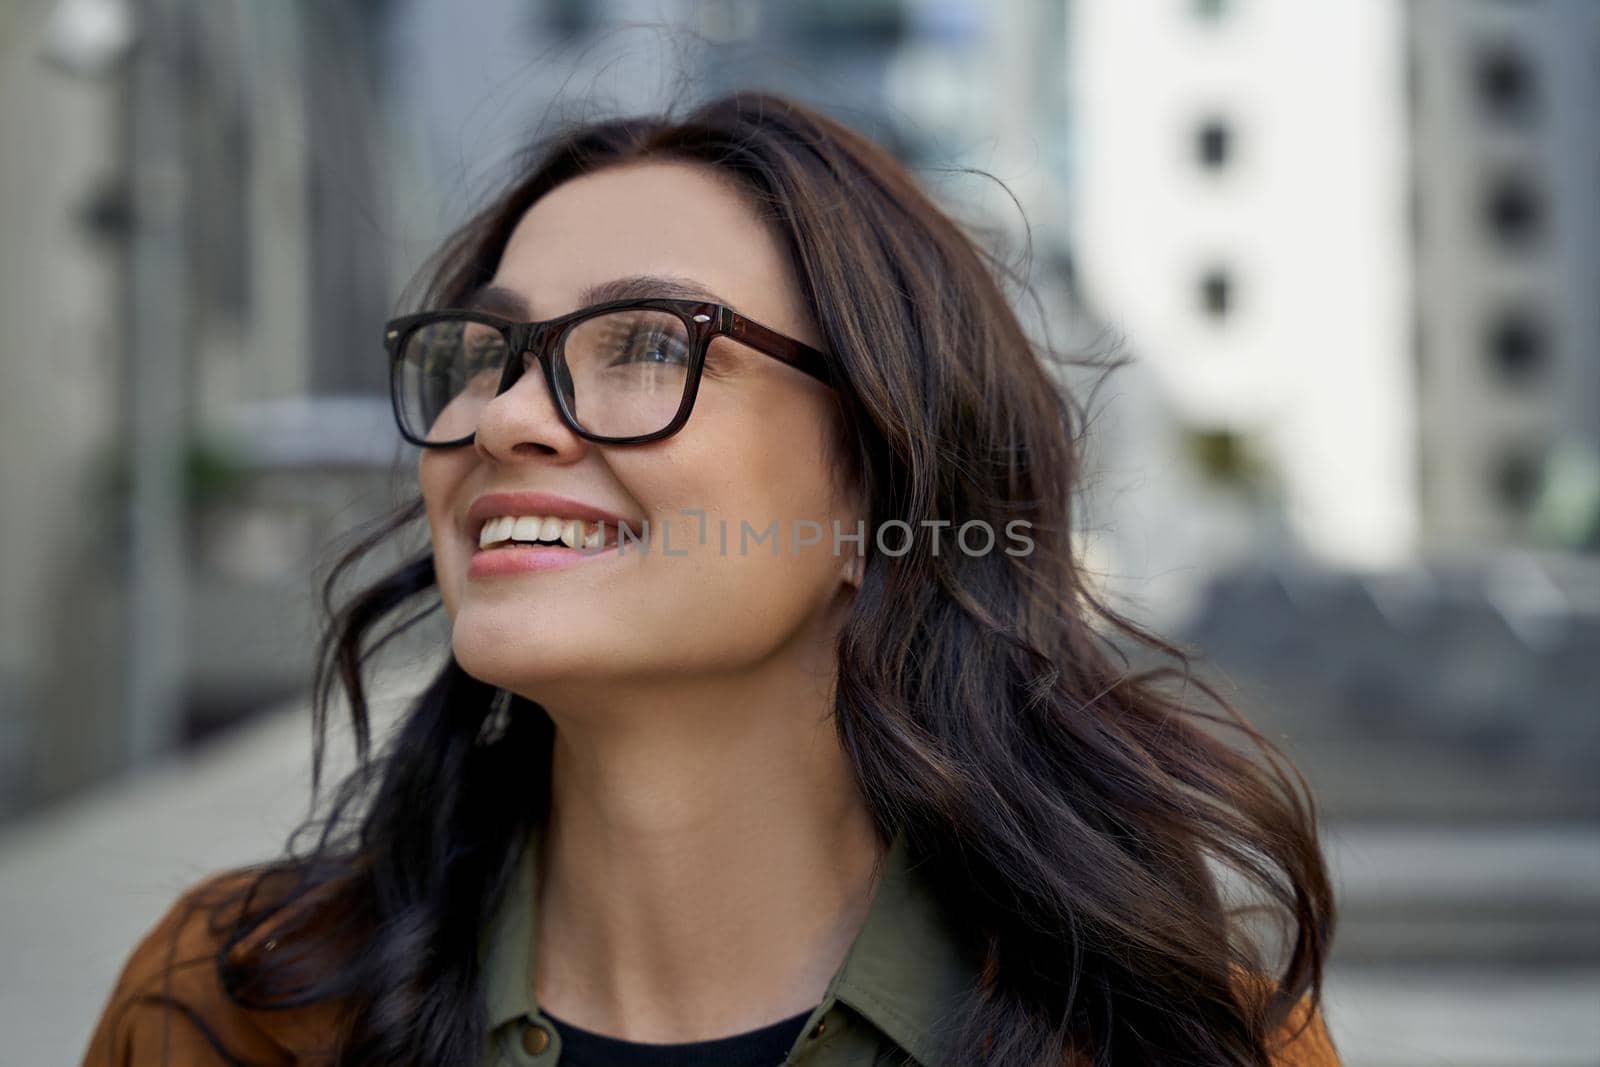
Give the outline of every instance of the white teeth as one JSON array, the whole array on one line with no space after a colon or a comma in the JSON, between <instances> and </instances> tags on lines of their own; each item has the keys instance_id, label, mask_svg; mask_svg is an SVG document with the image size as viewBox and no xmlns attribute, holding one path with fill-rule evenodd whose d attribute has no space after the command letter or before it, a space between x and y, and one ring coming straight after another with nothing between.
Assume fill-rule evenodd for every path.
<instances>
[{"instance_id":1,"label":"white teeth","mask_svg":"<svg viewBox=\"0 0 1600 1067\"><path fill-rule=\"evenodd\" d=\"M522 542L543 541L547 542L558 541L572 548L600 548L604 546L603 523L592 523L556 516L501 516L486 520L480 530L479 543L480 549L511 540Z\"/></svg>"}]
</instances>

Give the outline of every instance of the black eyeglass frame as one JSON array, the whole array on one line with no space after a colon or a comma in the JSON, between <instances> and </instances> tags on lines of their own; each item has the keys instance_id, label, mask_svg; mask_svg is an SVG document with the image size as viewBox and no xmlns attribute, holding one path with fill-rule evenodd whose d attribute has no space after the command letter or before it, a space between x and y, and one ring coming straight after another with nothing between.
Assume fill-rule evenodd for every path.
<instances>
[{"instance_id":1,"label":"black eyeglass frame","mask_svg":"<svg viewBox=\"0 0 1600 1067\"><path fill-rule=\"evenodd\" d=\"M507 343L505 366L494 396L502 395L522 377L525 361L515 357L531 351L541 364L546 385L566 426L583 439L600 444L642 444L664 439L681 430L692 411L711 339L724 335L832 386L833 378L826 354L718 303L668 298L636 298L610 301L586 307L546 321L521 322L476 309L436 309L396 317L385 324L384 339L390 358L390 389L392 409L401 434L409 443L426 448L458 447L473 442L476 431L451 441L424 441L412 434L405 424L400 397L400 367L406 343L417 329L437 321L465 319L498 329ZM656 310L672 313L683 322L690 342L688 374L680 406L667 426L649 434L615 437L597 434L584 429L571 411L557 381L555 361L571 329L587 319L621 310Z\"/></svg>"}]
</instances>

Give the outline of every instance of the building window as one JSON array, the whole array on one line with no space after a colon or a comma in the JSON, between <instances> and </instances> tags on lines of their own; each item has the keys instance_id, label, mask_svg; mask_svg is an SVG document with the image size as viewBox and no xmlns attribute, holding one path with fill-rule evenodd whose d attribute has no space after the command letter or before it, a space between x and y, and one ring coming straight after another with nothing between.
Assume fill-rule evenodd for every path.
<instances>
[{"instance_id":1,"label":"building window","mask_svg":"<svg viewBox=\"0 0 1600 1067\"><path fill-rule=\"evenodd\" d=\"M1546 367L1548 353L1548 340L1546 331L1537 319L1525 311L1515 310L1504 313L1490 328L1486 338L1489 361L1498 380L1510 385L1520 385L1536 380Z\"/></svg>"},{"instance_id":2,"label":"building window","mask_svg":"<svg viewBox=\"0 0 1600 1067\"><path fill-rule=\"evenodd\" d=\"M909 31L911 14L899 0L814 0L809 4L770 5L771 10L784 12L787 17L783 32L813 47L830 48L845 46L852 48L890 46L902 41Z\"/></svg>"},{"instance_id":3,"label":"building window","mask_svg":"<svg viewBox=\"0 0 1600 1067\"><path fill-rule=\"evenodd\" d=\"M1212 318L1219 321L1227 317L1232 309L1236 299L1234 282L1229 272L1221 268L1214 268L1202 274L1199 283L1199 296L1201 308Z\"/></svg>"},{"instance_id":4,"label":"building window","mask_svg":"<svg viewBox=\"0 0 1600 1067\"><path fill-rule=\"evenodd\" d=\"M1517 516L1525 516L1531 509L1541 489L1541 458L1538 450L1530 447L1513 447L1506 450L1494 461L1491 472L1491 489L1495 498L1503 509Z\"/></svg>"},{"instance_id":5,"label":"building window","mask_svg":"<svg viewBox=\"0 0 1600 1067\"><path fill-rule=\"evenodd\" d=\"M1498 41L1481 48L1475 60L1475 77L1478 100L1486 116L1497 121L1525 121L1532 117L1537 106L1536 71L1520 48L1507 41Z\"/></svg>"},{"instance_id":6,"label":"building window","mask_svg":"<svg viewBox=\"0 0 1600 1067\"><path fill-rule=\"evenodd\" d=\"M581 0L547 0L540 6L548 32L560 38L568 39L587 36L599 27L600 21L594 5Z\"/></svg>"},{"instance_id":7,"label":"building window","mask_svg":"<svg viewBox=\"0 0 1600 1067\"><path fill-rule=\"evenodd\" d=\"M1531 181L1524 177L1507 174L1494 179L1488 186L1484 207L1486 225L1497 243L1509 248L1526 246L1538 238L1544 227L1544 205L1542 197Z\"/></svg>"},{"instance_id":8,"label":"building window","mask_svg":"<svg viewBox=\"0 0 1600 1067\"><path fill-rule=\"evenodd\" d=\"M1212 118L1201 123L1196 133L1196 148L1199 161L1203 167L1212 170L1218 170L1228 163L1233 151L1233 135L1230 125L1220 118Z\"/></svg>"},{"instance_id":9,"label":"building window","mask_svg":"<svg viewBox=\"0 0 1600 1067\"><path fill-rule=\"evenodd\" d=\"M1249 488L1265 486L1270 480L1270 469L1259 447L1250 439L1233 429L1224 427L1185 426L1180 430L1183 449L1205 480L1217 485Z\"/></svg>"}]
</instances>

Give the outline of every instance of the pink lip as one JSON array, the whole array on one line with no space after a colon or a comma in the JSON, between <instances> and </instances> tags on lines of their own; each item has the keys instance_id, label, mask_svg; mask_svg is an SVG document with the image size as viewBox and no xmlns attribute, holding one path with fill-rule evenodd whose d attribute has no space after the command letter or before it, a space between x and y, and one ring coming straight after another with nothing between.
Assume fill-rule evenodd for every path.
<instances>
[{"instance_id":1,"label":"pink lip","mask_svg":"<svg viewBox=\"0 0 1600 1067\"><path fill-rule=\"evenodd\" d=\"M469 561L468 578L482 578L520 573L554 571L600 559L609 559L618 555L615 547L596 551L582 551L561 546L526 545L477 550Z\"/></svg>"},{"instance_id":2,"label":"pink lip","mask_svg":"<svg viewBox=\"0 0 1600 1067\"><path fill-rule=\"evenodd\" d=\"M475 550L469 563L468 578L479 578L511 574L559 570L598 559L608 559L614 556L622 527L639 528L616 514L567 497L543 492L522 491L486 493L475 499L467 511L467 531ZM489 549L477 548L476 543L483 524L489 519L506 515L553 515L585 521L602 523L608 547L603 550L582 550L558 546L503 546Z\"/></svg>"}]
</instances>

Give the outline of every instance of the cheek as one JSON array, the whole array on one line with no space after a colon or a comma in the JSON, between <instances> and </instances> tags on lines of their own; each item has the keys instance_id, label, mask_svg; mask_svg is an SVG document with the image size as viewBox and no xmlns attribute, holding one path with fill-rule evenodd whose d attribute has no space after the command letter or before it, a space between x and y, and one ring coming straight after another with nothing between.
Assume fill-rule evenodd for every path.
<instances>
[{"instance_id":1,"label":"cheek","mask_svg":"<svg viewBox=\"0 0 1600 1067\"><path fill-rule=\"evenodd\" d=\"M822 522L831 534L828 520L840 519L842 526L851 530L849 495L841 490L839 473L835 469L834 412L818 403L794 403L782 416L752 423L743 439L748 443L739 451L728 480L728 496L747 496L756 512L784 521L805 520Z\"/></svg>"},{"instance_id":2,"label":"cheek","mask_svg":"<svg viewBox=\"0 0 1600 1067\"><path fill-rule=\"evenodd\" d=\"M832 464L834 427L830 411L815 403L798 402L791 394L786 403L715 404L696 409L693 432L680 435L671 449L616 458L619 471L649 509L677 524L689 524L698 536L700 519L678 514L682 509L705 510L708 538L719 544L717 519L726 521L731 548L743 521L760 530L777 521L785 534L793 521L821 522L826 530L832 518L846 519L844 494L839 492Z\"/></svg>"},{"instance_id":3,"label":"cheek","mask_svg":"<svg viewBox=\"0 0 1600 1067\"><path fill-rule=\"evenodd\" d=\"M449 458L425 449L419 461L418 478L426 513L434 556L438 587L448 618L454 619L459 599L459 574L466 561L455 558L461 554L461 544L453 525L452 490L459 484L460 478Z\"/></svg>"},{"instance_id":4,"label":"cheek","mask_svg":"<svg viewBox=\"0 0 1600 1067\"><path fill-rule=\"evenodd\" d=\"M791 415L764 419L742 416L703 420L695 437L683 435L680 449L616 460L617 467L659 525L666 522L673 554L651 559L648 593L634 608L660 619L695 618L712 624L705 632L752 655L784 638L834 595L854 541L842 541L835 553L833 521L847 534L854 534L856 517L836 488L827 445L833 425Z\"/></svg>"}]
</instances>

